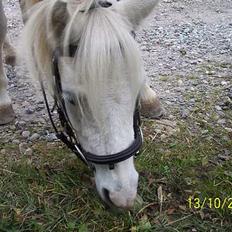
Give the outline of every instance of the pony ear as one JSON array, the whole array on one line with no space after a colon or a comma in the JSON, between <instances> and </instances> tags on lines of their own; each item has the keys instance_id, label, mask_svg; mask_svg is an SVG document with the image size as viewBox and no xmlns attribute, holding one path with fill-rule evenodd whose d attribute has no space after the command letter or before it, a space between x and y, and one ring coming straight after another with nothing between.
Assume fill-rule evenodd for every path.
<instances>
[{"instance_id":1,"label":"pony ear","mask_svg":"<svg viewBox=\"0 0 232 232\"><path fill-rule=\"evenodd\" d=\"M73 14L77 9L79 6L79 9L84 11L89 9L92 5L92 4L96 4L97 0L67 0L67 8L70 15L74 15Z\"/></svg>"},{"instance_id":2,"label":"pony ear","mask_svg":"<svg viewBox=\"0 0 232 232\"><path fill-rule=\"evenodd\" d=\"M74 15L72 14L76 11L77 7L81 5L85 0L67 0L67 8L70 15Z\"/></svg>"},{"instance_id":3,"label":"pony ear","mask_svg":"<svg viewBox=\"0 0 232 232\"><path fill-rule=\"evenodd\" d=\"M55 38L57 38L61 39L62 36L66 25L68 20L68 14L67 7L67 3L62 1L57 1L54 6L53 9L51 20L52 27Z\"/></svg>"}]
</instances>

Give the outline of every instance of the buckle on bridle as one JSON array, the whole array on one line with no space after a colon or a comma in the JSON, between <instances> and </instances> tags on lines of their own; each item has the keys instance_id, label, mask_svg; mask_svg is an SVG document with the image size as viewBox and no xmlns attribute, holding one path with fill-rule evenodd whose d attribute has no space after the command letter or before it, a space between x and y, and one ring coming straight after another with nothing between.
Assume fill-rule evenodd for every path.
<instances>
[{"instance_id":1,"label":"buckle on bridle","mask_svg":"<svg viewBox=\"0 0 232 232\"><path fill-rule=\"evenodd\" d=\"M74 146L75 148L78 153L78 155L80 155L82 160L85 162L88 167L90 167L90 164L89 163L82 152L78 147L76 144Z\"/></svg>"}]
</instances>

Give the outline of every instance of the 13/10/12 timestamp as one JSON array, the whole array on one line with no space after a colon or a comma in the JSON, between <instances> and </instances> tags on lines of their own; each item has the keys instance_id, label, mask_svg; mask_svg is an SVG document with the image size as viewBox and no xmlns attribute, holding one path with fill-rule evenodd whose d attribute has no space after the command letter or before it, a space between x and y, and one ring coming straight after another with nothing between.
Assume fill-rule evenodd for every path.
<instances>
[{"instance_id":1,"label":"13/10/12 timestamp","mask_svg":"<svg viewBox=\"0 0 232 232\"><path fill-rule=\"evenodd\" d=\"M206 197L202 199L201 198L195 197L190 196L188 199L188 207L191 209L202 209L207 207L211 209L213 208L216 209L232 209L232 197L230 197L222 199L218 197L214 198Z\"/></svg>"}]
</instances>

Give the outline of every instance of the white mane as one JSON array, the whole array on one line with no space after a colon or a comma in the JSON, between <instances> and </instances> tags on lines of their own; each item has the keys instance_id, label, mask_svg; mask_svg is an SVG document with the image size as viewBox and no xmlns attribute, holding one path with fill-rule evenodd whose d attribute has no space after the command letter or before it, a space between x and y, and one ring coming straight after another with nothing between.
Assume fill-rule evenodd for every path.
<instances>
[{"instance_id":1,"label":"white mane","mask_svg":"<svg viewBox=\"0 0 232 232\"><path fill-rule=\"evenodd\" d=\"M64 67L62 75L62 81L67 82L70 89L76 93L76 95L82 94L87 98L88 104L94 116L100 120L101 111L98 103L100 99L113 96L117 90L120 92L120 80L125 79L131 90L131 101L135 101L137 95L143 79L143 68L138 47L131 33L132 27L128 21L121 15L109 8L98 7L93 9L90 9L95 2L94 0L86 0L76 5L76 1L71 1L67 0L67 6L69 18L63 18L68 22L60 38L57 38L54 32L54 28L53 15L58 9L57 4L60 0L46 0L36 5L32 11L33 13L29 19L24 30L23 41L24 51L27 51L26 56L28 66L32 75L40 79L47 79L49 84L50 90L52 90L53 80L51 61L53 52L56 47L64 48L65 52L64 55L68 56L68 51L67 49L70 44L78 45L78 48L74 58L71 63L63 61Z\"/></svg>"}]
</instances>

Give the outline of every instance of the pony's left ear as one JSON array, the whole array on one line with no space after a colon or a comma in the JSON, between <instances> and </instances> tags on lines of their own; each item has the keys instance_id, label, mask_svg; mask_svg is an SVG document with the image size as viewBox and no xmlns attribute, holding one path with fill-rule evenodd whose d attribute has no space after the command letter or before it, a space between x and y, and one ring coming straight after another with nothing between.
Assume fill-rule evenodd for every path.
<instances>
[{"instance_id":1,"label":"pony's left ear","mask_svg":"<svg viewBox=\"0 0 232 232\"><path fill-rule=\"evenodd\" d=\"M75 11L77 7L81 4L83 4L81 3L85 0L67 0L67 8L70 15L72 15Z\"/></svg>"},{"instance_id":2,"label":"pony's left ear","mask_svg":"<svg viewBox=\"0 0 232 232\"><path fill-rule=\"evenodd\" d=\"M97 0L67 0L67 5L68 13L72 16L75 11L76 11L78 7L79 9L84 11L89 9L92 5L97 3Z\"/></svg>"}]
</instances>

